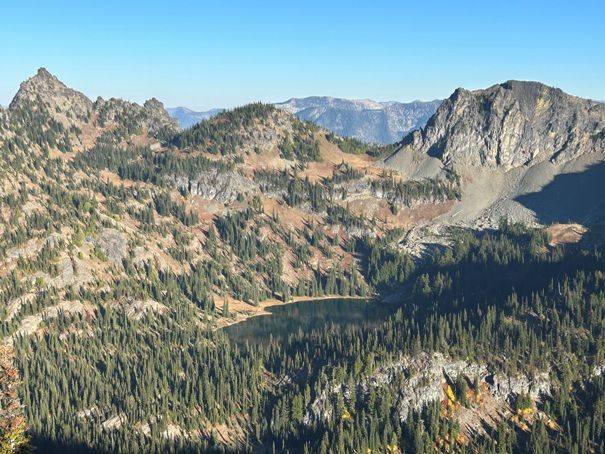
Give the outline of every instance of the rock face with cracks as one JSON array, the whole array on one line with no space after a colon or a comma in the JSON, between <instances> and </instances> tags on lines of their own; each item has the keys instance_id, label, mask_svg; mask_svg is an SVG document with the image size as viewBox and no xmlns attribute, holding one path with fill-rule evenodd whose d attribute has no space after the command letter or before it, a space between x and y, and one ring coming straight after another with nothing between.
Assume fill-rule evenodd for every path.
<instances>
[{"instance_id":1,"label":"rock face with cracks","mask_svg":"<svg viewBox=\"0 0 605 454\"><path fill-rule=\"evenodd\" d=\"M529 394L533 400L545 395L550 395L552 386L547 373L536 374L533 379L525 375L512 376L490 373L485 365L461 360L452 360L439 353L432 354L422 353L416 356L403 358L399 361L380 367L362 381L352 385L343 383L327 388L309 407L303 421L308 425L331 418L329 401L337 394L342 392L344 399L354 399L356 394L362 393L367 394L370 388L388 386L397 389L399 417L404 421L412 410L418 410L435 401L441 401L446 398L445 387L451 385L460 374L472 383L476 377L480 383L485 383L494 398L499 401L510 401L522 394Z\"/></svg>"},{"instance_id":2,"label":"rock face with cracks","mask_svg":"<svg viewBox=\"0 0 605 454\"><path fill-rule=\"evenodd\" d=\"M592 101L571 96L558 89L535 82L509 81L484 90L470 91L459 88L439 107L424 129L409 134L402 142L402 148L386 159L385 163L396 168L401 166L402 154L414 154L419 161L425 156L436 158L444 165L495 167L505 170L531 165L547 160L556 163L563 163L584 154L605 151L605 105Z\"/></svg>"},{"instance_id":3,"label":"rock face with cracks","mask_svg":"<svg viewBox=\"0 0 605 454\"><path fill-rule=\"evenodd\" d=\"M92 102L82 93L68 87L51 74L45 68L40 68L36 75L22 83L19 90L13 99L8 110L12 110L27 106L29 103L40 104L48 109L53 115L69 125L76 124L83 121L87 121L88 116L92 108Z\"/></svg>"}]
</instances>

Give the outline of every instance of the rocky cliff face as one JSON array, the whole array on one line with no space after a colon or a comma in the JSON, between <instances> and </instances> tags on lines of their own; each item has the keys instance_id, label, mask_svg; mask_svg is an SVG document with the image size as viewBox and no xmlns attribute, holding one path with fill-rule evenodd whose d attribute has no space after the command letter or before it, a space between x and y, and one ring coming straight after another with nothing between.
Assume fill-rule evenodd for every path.
<instances>
[{"instance_id":1,"label":"rocky cliff face","mask_svg":"<svg viewBox=\"0 0 605 454\"><path fill-rule=\"evenodd\" d=\"M240 194L247 196L253 193L258 187L252 180L232 171L226 172L220 172L216 170L200 172L196 177L190 179L182 175L169 178L169 182L181 191L210 200L215 200L224 204L228 204L236 200Z\"/></svg>"},{"instance_id":2,"label":"rocky cliff face","mask_svg":"<svg viewBox=\"0 0 605 454\"><path fill-rule=\"evenodd\" d=\"M163 128L168 128L175 131L179 130L180 128L177 120L170 117L164 108L163 104L155 98L146 101L143 106L120 99L112 98L108 100L98 97L93 106L94 110L98 117L98 121L102 126L113 125L127 126L127 129L132 130L138 128L148 130L152 133L156 133Z\"/></svg>"},{"instance_id":3,"label":"rocky cliff face","mask_svg":"<svg viewBox=\"0 0 605 454\"><path fill-rule=\"evenodd\" d=\"M21 84L20 88L9 106L9 111L21 108L25 108L31 105L36 105L46 109L55 120L69 126L78 122L86 122L92 107L92 102L83 94L68 87L51 74L45 68L40 68L36 75Z\"/></svg>"},{"instance_id":4,"label":"rocky cliff face","mask_svg":"<svg viewBox=\"0 0 605 454\"><path fill-rule=\"evenodd\" d=\"M426 155L439 159L444 165L451 164L471 166L497 167L506 170L547 160L557 163L563 163L583 154L605 151L605 106L596 102L571 96L558 89L534 82L509 81L484 90L472 91L458 89L443 103L421 131L415 131L405 138L399 154L413 153L419 156ZM396 164L395 155L390 160Z\"/></svg>"},{"instance_id":5,"label":"rocky cliff face","mask_svg":"<svg viewBox=\"0 0 605 454\"><path fill-rule=\"evenodd\" d=\"M342 394L348 399L355 395L358 389L362 389L365 394L369 388L394 387L397 391L397 404L400 420L405 420L412 410L419 410L434 402L447 400L446 386L451 386L458 376L463 376L470 384L476 379L501 408L521 394L527 394L535 401L552 394L552 384L546 371L537 373L532 377L522 374L514 376L501 373L490 373L486 365L472 362L450 359L440 353L429 354L423 352L414 357L404 357L400 361L382 366L358 383L338 383L328 387L309 406L304 418L304 424L309 425L330 419L331 415L328 403L336 394Z\"/></svg>"}]
</instances>

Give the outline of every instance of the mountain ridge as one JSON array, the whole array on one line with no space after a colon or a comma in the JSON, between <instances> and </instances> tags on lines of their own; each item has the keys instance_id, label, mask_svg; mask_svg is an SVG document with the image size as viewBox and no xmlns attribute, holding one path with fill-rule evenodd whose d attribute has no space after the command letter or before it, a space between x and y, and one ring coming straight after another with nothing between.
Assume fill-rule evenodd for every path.
<instances>
[{"instance_id":1,"label":"mountain ridge","mask_svg":"<svg viewBox=\"0 0 605 454\"><path fill-rule=\"evenodd\" d=\"M605 105L570 95L559 89L538 82L508 81L482 90L470 91L459 88L438 108L425 127L406 136L398 149L382 161L387 168L395 169L407 178L418 179L437 176L448 169L458 172L467 183L464 196L452 207L452 212L441 217L436 223L495 226L502 216L532 224L538 220L535 203L530 207L519 202L530 200L523 195L540 192L553 182L558 175L583 172L602 161L605 150ZM597 212L578 217L577 211L569 204L562 206L557 203L555 191L543 192L542 203L554 208L544 217L562 222L572 219L583 221L600 216ZM586 195L569 183L563 187L567 195L581 197ZM599 193L594 193L595 206L601 206L604 201Z\"/></svg>"},{"instance_id":2,"label":"mountain ridge","mask_svg":"<svg viewBox=\"0 0 605 454\"><path fill-rule=\"evenodd\" d=\"M428 102L415 101L410 103L386 102L377 102L370 100L354 100L326 97L312 97L308 98L293 98L285 102L277 103L277 107L287 110L303 120L312 121L341 136L355 138L367 143L377 143L384 144L397 142L410 131L422 127L441 102L437 100Z\"/></svg>"},{"instance_id":3,"label":"mountain ridge","mask_svg":"<svg viewBox=\"0 0 605 454\"><path fill-rule=\"evenodd\" d=\"M142 106L113 98L89 104L42 70L19 96L19 102L4 112L7 128L0 131L0 232L4 237L0 248L1 336L4 346L13 346L23 379L21 398L31 430L43 452L78 452L93 445L100 452L249 452L294 446L312 452L426 452L466 449L508 447L503 438L519 432L523 449L531 422L549 443L568 446L586 441L565 428L578 422L573 410L593 398L573 388L590 389L603 370L601 310L603 306L602 250L584 242L567 250L559 245L581 240L585 227L553 225L549 230L519 224L518 205L532 224L558 222L568 214L581 222L605 201L600 186L605 174L603 153L586 148L546 159L539 152L527 165L493 155L463 146L465 137L480 136L489 146L501 125L532 125L579 105L568 132L571 144L588 134L596 143L605 140L581 102L524 83L485 94L458 90L424 128L396 146L374 147L335 135L274 106L258 103L227 111L182 131L153 97ZM397 313L372 326L343 328L335 324L312 330L293 330L286 340L269 337L267 346L235 345L219 328L296 299L328 296L389 297ZM591 435L596 450L604 432L590 433L593 412L586 411L581 432ZM439 129L443 123L456 138L441 147ZM64 107L80 101L91 110L79 116ZM573 233L568 241L550 241L549 231ZM562 204L557 193L582 185L584 193L569 193ZM414 257L406 251L435 239ZM408 160L405 166L390 168L398 156ZM576 209L547 217L560 206ZM589 226L599 232L598 215ZM504 112L497 103L517 109ZM463 220L466 228L449 228ZM412 150L415 136L422 147Z\"/></svg>"},{"instance_id":4,"label":"mountain ridge","mask_svg":"<svg viewBox=\"0 0 605 454\"><path fill-rule=\"evenodd\" d=\"M506 170L542 160L551 160L555 162L564 162L587 152L604 150L602 141L594 140L605 130L605 106L591 101L566 94L561 90L536 82L508 81L483 90L471 91L459 88L440 106L422 130L413 132L402 140L402 149L399 153L412 153L431 156L440 160L443 165L481 166L500 167Z\"/></svg>"},{"instance_id":5,"label":"mountain ridge","mask_svg":"<svg viewBox=\"0 0 605 454\"><path fill-rule=\"evenodd\" d=\"M311 121L343 137L354 138L369 144L389 144L399 141L408 132L424 125L441 101L437 100L427 102L415 101L408 103L402 103L394 101L378 102L369 99L355 100L325 96L314 96L305 98L292 98L284 102L274 103L275 106L292 114L302 120ZM184 107L166 108L172 117L179 119L181 127L186 128L200 121L210 118L224 109L215 109L205 112L195 112Z\"/></svg>"},{"instance_id":6,"label":"mountain ridge","mask_svg":"<svg viewBox=\"0 0 605 454\"><path fill-rule=\"evenodd\" d=\"M112 125L112 134L121 139L136 132L142 133L144 128L155 135L165 129L175 131L179 130L178 122L169 116L161 102L154 98L145 101L143 106L116 98L105 100L99 96L94 102L82 93L67 86L44 68L40 68L35 75L23 82L4 113L7 118L12 118L23 127L36 123L42 127L63 135L66 149L73 145L78 150L83 148L85 143L93 143L98 135L108 126ZM82 128L86 129L87 134L82 135Z\"/></svg>"}]
</instances>

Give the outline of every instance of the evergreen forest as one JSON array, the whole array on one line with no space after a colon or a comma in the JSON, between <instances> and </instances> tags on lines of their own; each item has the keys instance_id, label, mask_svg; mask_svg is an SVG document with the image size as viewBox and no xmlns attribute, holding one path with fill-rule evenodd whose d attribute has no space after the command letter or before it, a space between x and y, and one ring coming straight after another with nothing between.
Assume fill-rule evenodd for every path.
<instances>
[{"instance_id":1,"label":"evergreen forest","mask_svg":"<svg viewBox=\"0 0 605 454\"><path fill-rule=\"evenodd\" d=\"M36 93L26 81L11 107L0 113L0 294L4 303L0 307L0 452L81 453L495 453L605 453L605 253L596 228L574 242L553 241L551 228L501 219L499 224L474 228L445 225L436 233L420 226L445 213L464 196L465 178L452 167L444 167L436 177L411 179L385 166L382 159L404 145L374 146L343 138L261 102L237 108L180 131L156 100L141 106L118 100L87 102L42 70L33 78L53 93ZM235 338L226 327L268 316L271 306L304 305L304 299L328 305L337 297L345 309L363 300L381 317L343 325L330 322L255 339ZM409 247L411 235L420 236L424 247L419 253Z\"/></svg>"}]
</instances>

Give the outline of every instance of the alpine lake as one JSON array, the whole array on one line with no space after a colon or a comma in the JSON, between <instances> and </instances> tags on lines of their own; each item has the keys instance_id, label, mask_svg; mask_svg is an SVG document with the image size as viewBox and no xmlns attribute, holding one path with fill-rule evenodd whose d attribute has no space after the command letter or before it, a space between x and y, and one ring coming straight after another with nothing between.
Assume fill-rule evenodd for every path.
<instances>
[{"instance_id":1,"label":"alpine lake","mask_svg":"<svg viewBox=\"0 0 605 454\"><path fill-rule=\"evenodd\" d=\"M369 327L381 325L398 307L387 305L371 300L342 298L332 298L316 300L302 301L269 307L267 310L270 314L254 316L243 321L223 328L227 335L236 342L253 344L264 343L274 340L285 340L289 334L296 333L300 330L307 332L315 330L332 329L345 330L355 327Z\"/></svg>"}]
</instances>

